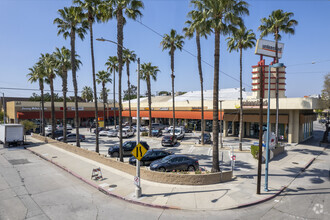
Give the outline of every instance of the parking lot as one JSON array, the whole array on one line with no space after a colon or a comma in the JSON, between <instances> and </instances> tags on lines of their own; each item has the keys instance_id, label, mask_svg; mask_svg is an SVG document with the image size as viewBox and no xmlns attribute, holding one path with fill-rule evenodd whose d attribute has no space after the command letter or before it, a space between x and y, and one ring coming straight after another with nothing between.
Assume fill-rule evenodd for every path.
<instances>
[{"instance_id":1,"label":"parking lot","mask_svg":"<svg viewBox=\"0 0 330 220\"><path fill-rule=\"evenodd\" d=\"M171 147L163 147L161 144L162 137L169 134L165 133L160 137L150 137L140 136L140 140L147 142L151 149L164 149L172 152L176 154L183 154L198 159L201 168L207 170L211 170L212 164L212 145L208 144L203 145L197 144L201 133L194 132L192 133L186 133L184 138L182 140L178 140L178 142L175 146ZM226 170L231 169L231 165L230 154L232 153L230 149L238 149L238 138L232 137L226 137L223 141L224 149L220 149L219 153L220 163L223 169ZM245 172L249 171L252 167L253 159L250 153L243 152L243 153L235 151L234 154L236 155L235 170ZM112 146L119 145L119 138L115 137L99 136L99 153L108 156L108 148ZM95 134L90 132L90 128L80 128L80 134L85 135L86 139L85 141L81 142L81 148L87 149L91 151L95 151ZM253 142L258 140L244 140L243 145L243 150L248 150ZM133 137L127 138L123 138L123 142L131 140L136 141L136 132ZM124 162L128 162L129 157L124 157ZM75 128L70 132L75 133ZM71 142L72 145L76 143Z\"/></svg>"}]
</instances>

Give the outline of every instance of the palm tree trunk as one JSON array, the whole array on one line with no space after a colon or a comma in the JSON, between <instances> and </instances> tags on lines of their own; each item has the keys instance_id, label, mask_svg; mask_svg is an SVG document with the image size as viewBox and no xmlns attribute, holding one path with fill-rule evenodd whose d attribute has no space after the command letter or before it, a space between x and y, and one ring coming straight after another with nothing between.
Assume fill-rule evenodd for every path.
<instances>
[{"instance_id":1,"label":"palm tree trunk","mask_svg":"<svg viewBox=\"0 0 330 220\"><path fill-rule=\"evenodd\" d=\"M115 87L115 69L113 72L113 107L114 121L114 126L116 130L116 109L115 105L116 107L115 102L115 90L116 92Z\"/></svg>"},{"instance_id":2,"label":"palm tree trunk","mask_svg":"<svg viewBox=\"0 0 330 220\"><path fill-rule=\"evenodd\" d=\"M123 162L123 155L122 136L122 111L121 88L122 69L123 63L122 55L123 47L123 18L122 9L120 8L118 8L117 13L117 38L118 44L117 48L118 64L119 84L119 110L119 137L120 141L119 148L120 161Z\"/></svg>"},{"instance_id":3,"label":"palm tree trunk","mask_svg":"<svg viewBox=\"0 0 330 220\"><path fill-rule=\"evenodd\" d=\"M219 159L218 144L219 140L218 139L219 135L218 122L219 124L218 115L218 104L219 84L219 72L220 52L220 30L215 29L215 41L214 62L214 73L213 94L213 126L212 130L213 136L213 152L212 157L213 159L211 172L219 172Z\"/></svg>"},{"instance_id":4,"label":"palm tree trunk","mask_svg":"<svg viewBox=\"0 0 330 220\"><path fill-rule=\"evenodd\" d=\"M45 129L44 124L45 124L44 120L45 122L44 106L44 88L43 81L38 82L40 83L41 97L41 107L42 115L41 126L41 130L42 136L45 136Z\"/></svg>"},{"instance_id":5,"label":"palm tree trunk","mask_svg":"<svg viewBox=\"0 0 330 220\"><path fill-rule=\"evenodd\" d=\"M149 137L151 137L152 133L152 121L151 106L151 89L150 78L148 75L147 82L148 98L149 115Z\"/></svg>"},{"instance_id":6,"label":"palm tree trunk","mask_svg":"<svg viewBox=\"0 0 330 220\"><path fill-rule=\"evenodd\" d=\"M79 147L80 147L79 123L79 119L78 102L78 88L76 76L76 69L75 50L75 31L73 30L71 30L71 40L70 45L71 43L71 54L72 72L72 77L74 90L75 104L75 118L76 136L76 146Z\"/></svg>"},{"instance_id":7,"label":"palm tree trunk","mask_svg":"<svg viewBox=\"0 0 330 220\"><path fill-rule=\"evenodd\" d=\"M242 92L242 48L240 48L240 121L239 130L240 128L239 133L239 150L242 151L242 145L243 129L243 103L242 99L243 101Z\"/></svg>"},{"instance_id":8,"label":"palm tree trunk","mask_svg":"<svg viewBox=\"0 0 330 220\"><path fill-rule=\"evenodd\" d=\"M102 87L103 103L103 113L104 129L106 128L106 122L105 124L106 118L106 103L107 99L106 101L105 88L105 84L106 83L102 82Z\"/></svg>"},{"instance_id":9,"label":"palm tree trunk","mask_svg":"<svg viewBox=\"0 0 330 220\"><path fill-rule=\"evenodd\" d=\"M66 111L67 105L66 101L67 85L67 70L66 70L64 71L63 72L63 77L62 75L63 85L63 116L63 142L67 142L67 137L66 139L67 131L67 109Z\"/></svg>"},{"instance_id":10,"label":"palm tree trunk","mask_svg":"<svg viewBox=\"0 0 330 220\"><path fill-rule=\"evenodd\" d=\"M174 50L172 47L170 52L171 60L171 67L172 75L171 73L172 85L172 104L173 120L173 138L175 135L175 123L176 125L175 120L175 102L174 85L174 77L175 79L174 72Z\"/></svg>"},{"instance_id":11,"label":"palm tree trunk","mask_svg":"<svg viewBox=\"0 0 330 220\"><path fill-rule=\"evenodd\" d=\"M127 84L128 82L128 88L129 100L128 98L129 104L129 124L131 130L132 119L131 114L131 105L130 98L131 100L130 85L130 77L129 79L130 75L129 68L129 63L131 62L127 61L126 68L127 66L127 73L128 79Z\"/></svg>"},{"instance_id":12,"label":"palm tree trunk","mask_svg":"<svg viewBox=\"0 0 330 220\"><path fill-rule=\"evenodd\" d=\"M200 36L199 32L196 29L196 37L197 51L197 55L198 67L200 80L201 88L201 142L203 146L204 144L204 133L205 129L204 116L204 106L203 89L203 75L202 71L201 56Z\"/></svg>"},{"instance_id":13,"label":"palm tree trunk","mask_svg":"<svg viewBox=\"0 0 330 220\"><path fill-rule=\"evenodd\" d=\"M275 136L275 143L277 147L278 141L278 137L279 129L278 131L279 115L279 70L280 69L276 68L276 113ZM276 55L275 58L275 62L278 63L278 29L275 34L275 51Z\"/></svg>"},{"instance_id":14,"label":"palm tree trunk","mask_svg":"<svg viewBox=\"0 0 330 220\"><path fill-rule=\"evenodd\" d=\"M52 128L51 135L52 139L55 139L55 125L56 127L55 118L55 114L54 97L54 91L53 78L51 75L50 79L51 101L51 120Z\"/></svg>"},{"instance_id":15,"label":"palm tree trunk","mask_svg":"<svg viewBox=\"0 0 330 220\"><path fill-rule=\"evenodd\" d=\"M92 68L93 83L94 95L94 99L95 113L96 131L96 145L95 152L99 153L99 138L98 121L98 111L97 94L96 82L95 73L95 63L94 58L93 41L93 32L92 25L93 27L93 22L91 18L89 18L90 37L91 50L92 66Z\"/></svg>"}]
</instances>

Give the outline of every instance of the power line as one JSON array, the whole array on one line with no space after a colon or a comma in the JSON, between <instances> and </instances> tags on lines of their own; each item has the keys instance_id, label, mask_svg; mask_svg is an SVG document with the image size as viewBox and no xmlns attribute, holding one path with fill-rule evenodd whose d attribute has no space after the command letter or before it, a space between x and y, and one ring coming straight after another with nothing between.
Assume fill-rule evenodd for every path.
<instances>
[{"instance_id":1,"label":"power line","mask_svg":"<svg viewBox=\"0 0 330 220\"><path fill-rule=\"evenodd\" d=\"M141 22L141 21L136 20L136 22L140 23L140 24L148 29L157 35L161 37L163 37L165 36L161 34L155 30ZM239 82L241 81L233 77L229 74L225 73L226 72L220 70L218 71L230 78L238 82ZM196 58L197 58L197 55L196 55L189 51L183 48L182 50L192 56ZM203 60L201 60L202 62L211 67L214 68L214 66L207 62ZM243 82L241 83L243 84L251 88L253 87L251 86L250 85Z\"/></svg>"},{"instance_id":2,"label":"power line","mask_svg":"<svg viewBox=\"0 0 330 220\"><path fill-rule=\"evenodd\" d=\"M29 89L25 88L9 87L0 87L0 91L1 89L6 90L12 90L27 91L41 91L38 89ZM52 91L50 90L45 89L42 91L48 92ZM54 92L62 92L62 90L54 90ZM70 93L74 93L74 91L66 91ZM113 92L109 92L108 94L113 94ZM78 93L82 93L82 91L78 91ZM100 94L103 92L98 92L96 93ZM119 93L114 93L117 94Z\"/></svg>"}]
</instances>

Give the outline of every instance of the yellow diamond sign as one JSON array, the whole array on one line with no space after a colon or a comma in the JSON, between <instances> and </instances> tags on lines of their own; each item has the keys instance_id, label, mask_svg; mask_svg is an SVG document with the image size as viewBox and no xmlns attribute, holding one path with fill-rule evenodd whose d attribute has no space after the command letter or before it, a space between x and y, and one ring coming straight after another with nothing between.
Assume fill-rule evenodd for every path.
<instances>
[{"instance_id":1,"label":"yellow diamond sign","mask_svg":"<svg viewBox=\"0 0 330 220\"><path fill-rule=\"evenodd\" d=\"M131 153L137 160L141 160L147 151L147 149L140 143L138 143L135 148L131 151Z\"/></svg>"}]
</instances>

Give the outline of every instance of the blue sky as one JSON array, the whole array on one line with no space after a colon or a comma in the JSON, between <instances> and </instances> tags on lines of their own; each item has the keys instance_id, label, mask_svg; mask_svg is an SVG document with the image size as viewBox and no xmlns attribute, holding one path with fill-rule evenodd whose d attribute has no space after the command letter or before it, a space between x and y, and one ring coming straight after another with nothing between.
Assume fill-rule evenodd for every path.
<instances>
[{"instance_id":1,"label":"blue sky","mask_svg":"<svg viewBox=\"0 0 330 220\"><path fill-rule=\"evenodd\" d=\"M295 35L283 35L281 42L284 43L284 51L281 61L287 66L286 97L300 97L313 94L320 94L323 84L324 75L330 72L330 45L329 41L330 31L330 15L329 11L330 1L294 0L289 1L251 0L249 4L250 16L244 16L245 23L248 29L252 29L259 38L260 34L257 30L261 18L266 17L274 10L279 9L294 13L294 18L299 22ZM62 36L57 36L57 28L53 21L58 15L57 10L72 5L72 0L0 0L0 16L2 31L0 35L0 64L0 87L39 89L37 84L32 84L27 81L28 68L32 67L38 60L40 53L52 53L56 47L70 47L69 39L65 40ZM129 20L124 28L124 46L136 52L142 62L149 62L159 67L160 71L156 82L152 82L152 91L171 91L170 64L170 58L167 51L162 51L160 44L162 38L136 21ZM145 6L141 20L147 26L162 34L169 33L172 28L181 33L187 19L186 15L192 8L188 0L143 0ZM182 91L200 90L199 75L198 77L196 58L186 52L175 51L175 91ZM220 70L238 80L234 80L220 72L220 88L228 88L239 87L239 54L236 52L228 53L225 38L228 36L221 36L220 61ZM92 86L92 75L89 32L83 41L76 39L76 49L81 58L83 65L77 73L79 91L84 86ZM94 41L96 67L96 71L105 70L104 64L109 56L117 55L115 44L104 42ZM251 88L252 66L257 64L260 56L254 55L254 48L243 52L243 85L249 92ZM101 37L116 41L116 21L112 20L105 24L94 24L94 39ZM214 35L210 35L207 40L202 39L202 59L213 66ZM204 83L204 89L212 89L213 83L213 68L203 63ZM0 89L7 96L18 96L29 97L33 91L25 91ZM196 55L195 39L185 39L184 49ZM136 84L136 62L130 65L131 73L131 83ZM126 71L123 71L123 89L127 89L127 80ZM55 88L61 91L61 81L58 77L55 82ZM145 93L146 87L145 82L141 82L141 92ZM72 90L71 73L69 73L69 90ZM273 36L269 36L264 39L273 40ZM266 58L266 63L271 62L271 58ZM112 85L108 84L109 89L112 93ZM98 91L102 90L99 84Z\"/></svg>"}]
</instances>

